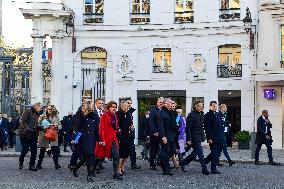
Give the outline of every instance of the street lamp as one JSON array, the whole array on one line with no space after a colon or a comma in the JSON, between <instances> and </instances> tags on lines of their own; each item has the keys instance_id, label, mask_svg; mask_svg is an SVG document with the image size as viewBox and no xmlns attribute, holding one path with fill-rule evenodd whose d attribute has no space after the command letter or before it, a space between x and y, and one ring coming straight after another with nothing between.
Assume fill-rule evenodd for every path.
<instances>
[{"instance_id":1,"label":"street lamp","mask_svg":"<svg viewBox=\"0 0 284 189\"><path fill-rule=\"evenodd\" d=\"M254 49L254 38L256 31L256 25L252 25L252 22L251 13L248 7L246 9L246 16L243 20L246 33L249 34L250 41L249 48L250 46L250 50Z\"/></svg>"}]
</instances>

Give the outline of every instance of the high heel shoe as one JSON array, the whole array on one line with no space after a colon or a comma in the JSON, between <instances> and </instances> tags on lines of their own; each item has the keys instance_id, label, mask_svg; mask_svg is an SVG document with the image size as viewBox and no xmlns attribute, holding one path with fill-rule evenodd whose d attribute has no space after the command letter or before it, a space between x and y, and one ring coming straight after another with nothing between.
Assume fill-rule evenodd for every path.
<instances>
[{"instance_id":1,"label":"high heel shoe","mask_svg":"<svg viewBox=\"0 0 284 189\"><path fill-rule=\"evenodd\" d=\"M125 170L123 170L121 171L122 175L125 175L126 174Z\"/></svg>"}]
</instances>

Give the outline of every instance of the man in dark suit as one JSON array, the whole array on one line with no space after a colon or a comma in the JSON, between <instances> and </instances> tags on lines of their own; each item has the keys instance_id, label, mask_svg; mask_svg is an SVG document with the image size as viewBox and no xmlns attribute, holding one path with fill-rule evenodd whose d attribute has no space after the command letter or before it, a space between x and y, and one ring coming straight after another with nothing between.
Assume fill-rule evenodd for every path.
<instances>
[{"instance_id":1,"label":"man in dark suit","mask_svg":"<svg viewBox=\"0 0 284 189\"><path fill-rule=\"evenodd\" d=\"M132 102L131 98L126 98L124 103L128 108L129 109L127 113L130 117L131 121L131 125L128 127L132 128L130 130L129 147L130 145L130 154L131 170L140 169L141 169L141 166L138 166L136 163L136 158L135 141L135 128L133 120L133 112L137 110L132 107L133 102Z\"/></svg>"},{"instance_id":2,"label":"man in dark suit","mask_svg":"<svg viewBox=\"0 0 284 189\"><path fill-rule=\"evenodd\" d=\"M195 110L194 110L190 113L188 115L186 123L186 132L187 144L192 145L193 149L192 153L188 156L182 161L181 166L182 171L186 172L185 168L184 166L189 164L192 161L198 156L202 169L202 174L209 175L209 173L207 169L207 166L204 159L203 150L203 149L200 143L205 141L204 126L204 118L203 107L203 103L199 102L195 102L197 103L194 105Z\"/></svg>"},{"instance_id":3,"label":"man in dark suit","mask_svg":"<svg viewBox=\"0 0 284 189\"><path fill-rule=\"evenodd\" d=\"M155 162L155 160L159 150L159 132L158 134L159 120L160 116L159 115L163 105L164 98L163 97L159 97L157 101L157 106L151 109L150 112L149 116L150 132L149 131L150 137L150 160L149 158L150 166L150 170L157 170Z\"/></svg>"},{"instance_id":4,"label":"man in dark suit","mask_svg":"<svg viewBox=\"0 0 284 189\"><path fill-rule=\"evenodd\" d=\"M173 115L171 111L173 102L171 99L167 98L165 101L164 106L160 112L160 115L158 129L159 137L161 141L161 149L160 154L161 166L163 170L163 174L166 175L172 176L173 175L170 169L169 159L175 154L176 150L176 141L175 141L178 128L176 124L174 125L172 120L176 120L176 117L173 117Z\"/></svg>"},{"instance_id":5,"label":"man in dark suit","mask_svg":"<svg viewBox=\"0 0 284 189\"><path fill-rule=\"evenodd\" d=\"M216 167L218 162L220 150L221 137L220 128L220 124L218 124L217 115L217 102L215 101L211 101L210 104L210 108L209 112L205 114L204 119L204 123L207 140L210 146L211 153L205 158L205 162L207 163L211 162L211 173L214 174L221 174L217 169Z\"/></svg>"},{"instance_id":6,"label":"man in dark suit","mask_svg":"<svg viewBox=\"0 0 284 189\"><path fill-rule=\"evenodd\" d=\"M104 103L103 99L99 98L95 100L95 102L94 113L99 116L100 119L101 117L104 113ZM96 171L100 171L105 169L104 165L103 167L104 158L96 158L95 163L95 167Z\"/></svg>"},{"instance_id":7,"label":"man in dark suit","mask_svg":"<svg viewBox=\"0 0 284 189\"><path fill-rule=\"evenodd\" d=\"M226 133L228 132L230 125L229 127L229 123L227 115L227 106L225 104L221 104L220 106L220 110L217 114L218 122L220 125L220 136L221 141L220 146L220 151L219 158L221 155L222 150L225 157L226 157L229 164L229 166L231 166L236 163L235 162L231 160L231 159L228 153L227 148ZM218 159L218 164L216 165L223 166L223 163L222 165Z\"/></svg>"},{"instance_id":8,"label":"man in dark suit","mask_svg":"<svg viewBox=\"0 0 284 189\"><path fill-rule=\"evenodd\" d=\"M268 154L269 162L270 165L278 165L280 164L273 161L272 152L272 141L273 143L271 132L272 125L269 119L268 120L269 115L267 110L263 110L262 113L262 115L258 118L257 123L257 127L256 140L255 142L257 145L255 153L255 164L257 165L261 164L259 162L259 152L261 148L262 144L264 144L266 145Z\"/></svg>"}]
</instances>

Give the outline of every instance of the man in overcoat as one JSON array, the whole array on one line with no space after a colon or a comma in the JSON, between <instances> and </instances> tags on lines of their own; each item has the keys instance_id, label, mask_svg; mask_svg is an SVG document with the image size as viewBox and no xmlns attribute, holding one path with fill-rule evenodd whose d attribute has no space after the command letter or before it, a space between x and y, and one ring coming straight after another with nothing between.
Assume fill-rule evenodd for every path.
<instances>
[{"instance_id":1,"label":"man in overcoat","mask_svg":"<svg viewBox=\"0 0 284 189\"><path fill-rule=\"evenodd\" d=\"M37 171L35 164L36 157L37 153L37 139L38 139L36 130L40 113L42 110L42 106L40 102L34 104L31 108L24 111L22 115L21 120L19 131L20 138L22 146L22 149L21 154L19 158L19 169L23 169L24 158L30 149L31 152L29 166L29 170L33 171Z\"/></svg>"},{"instance_id":2,"label":"man in overcoat","mask_svg":"<svg viewBox=\"0 0 284 189\"><path fill-rule=\"evenodd\" d=\"M150 170L157 170L155 162L159 149L159 144L160 142L159 137L159 133L158 129L159 125L160 112L163 106L164 97L161 97L157 99L157 106L153 108L150 111L149 118L150 130L149 128L150 140L150 156L149 160L150 164Z\"/></svg>"},{"instance_id":3,"label":"man in overcoat","mask_svg":"<svg viewBox=\"0 0 284 189\"><path fill-rule=\"evenodd\" d=\"M273 161L272 152L272 141L273 143L271 132L272 125L269 119L268 120L269 115L267 110L263 110L262 113L262 115L258 118L257 123L257 127L256 140L255 142L257 146L256 148L255 155L255 164L257 165L261 164L259 162L259 152L261 148L262 144L265 144L267 148L267 151L270 165L278 165L280 164Z\"/></svg>"},{"instance_id":4,"label":"man in overcoat","mask_svg":"<svg viewBox=\"0 0 284 189\"><path fill-rule=\"evenodd\" d=\"M198 156L202 169L202 174L208 175L209 173L207 169L207 166L204 159L203 150L203 149L200 143L205 141L204 126L204 114L202 110L203 110L203 103L197 101L194 107L196 109L194 110L187 116L186 127L186 133L187 143L192 145L193 149L192 153L188 156L182 161L181 166L182 171L186 172L185 167L185 165L187 165L192 161Z\"/></svg>"},{"instance_id":5,"label":"man in overcoat","mask_svg":"<svg viewBox=\"0 0 284 189\"><path fill-rule=\"evenodd\" d=\"M204 123L207 140L207 141L209 144L211 152L205 159L206 164L207 163L211 162L211 173L214 174L221 174L217 169L216 167L218 162L220 150L221 139L220 124L218 124L217 113L217 102L215 101L211 101L210 104L210 108L209 112L206 113L204 117Z\"/></svg>"},{"instance_id":6,"label":"man in overcoat","mask_svg":"<svg viewBox=\"0 0 284 189\"><path fill-rule=\"evenodd\" d=\"M175 118L177 117L173 117L171 111L173 102L171 99L167 98L165 101L164 106L161 111L160 114L158 129L159 136L161 143L161 149L160 154L161 166L163 170L163 174L166 175L172 176L173 174L170 170L170 168L169 159L175 154L176 150L176 137L178 129L176 125L173 125L173 120L177 119Z\"/></svg>"}]
</instances>

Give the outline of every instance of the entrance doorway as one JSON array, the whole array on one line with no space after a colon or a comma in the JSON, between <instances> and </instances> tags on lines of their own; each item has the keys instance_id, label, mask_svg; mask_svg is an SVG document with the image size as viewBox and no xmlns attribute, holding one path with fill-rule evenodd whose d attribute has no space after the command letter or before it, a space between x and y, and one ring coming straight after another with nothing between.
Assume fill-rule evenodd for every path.
<instances>
[{"instance_id":1,"label":"entrance doorway","mask_svg":"<svg viewBox=\"0 0 284 189\"><path fill-rule=\"evenodd\" d=\"M241 130L241 91L239 90L221 90L219 91L218 92L218 98L219 104L226 104L227 106L228 119L231 124L232 131L234 135Z\"/></svg>"},{"instance_id":2,"label":"entrance doorway","mask_svg":"<svg viewBox=\"0 0 284 189\"><path fill-rule=\"evenodd\" d=\"M141 124L145 118L145 115L146 111L151 109L156 106L157 99L160 97L168 97L175 101L177 104L177 109L182 109L185 114L186 110L186 91L184 90L139 90L137 91L138 105L138 139L142 139L144 130L143 125ZM141 144L141 141L138 142Z\"/></svg>"}]
</instances>

